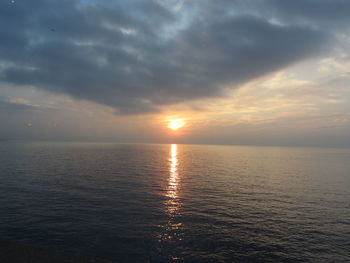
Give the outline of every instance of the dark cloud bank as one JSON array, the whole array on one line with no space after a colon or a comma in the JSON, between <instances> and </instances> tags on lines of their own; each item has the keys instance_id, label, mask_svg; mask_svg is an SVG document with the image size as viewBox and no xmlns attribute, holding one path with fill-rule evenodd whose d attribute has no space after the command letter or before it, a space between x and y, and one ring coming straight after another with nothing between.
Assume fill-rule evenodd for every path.
<instances>
[{"instance_id":1,"label":"dark cloud bank","mask_svg":"<svg viewBox=\"0 0 350 263\"><path fill-rule=\"evenodd\" d=\"M151 1L126 1L18 0L14 2L3 0L0 5L0 80L19 85L33 85L39 88L65 94L115 107L120 114L146 113L156 111L159 106L203 97L220 96L224 87L230 84L234 87L251 79L274 71L301 60L321 53L328 49L335 27L347 20L348 13L343 10L350 10L350 1L332 0L272 1L187 1L180 10Z\"/></svg>"}]
</instances>

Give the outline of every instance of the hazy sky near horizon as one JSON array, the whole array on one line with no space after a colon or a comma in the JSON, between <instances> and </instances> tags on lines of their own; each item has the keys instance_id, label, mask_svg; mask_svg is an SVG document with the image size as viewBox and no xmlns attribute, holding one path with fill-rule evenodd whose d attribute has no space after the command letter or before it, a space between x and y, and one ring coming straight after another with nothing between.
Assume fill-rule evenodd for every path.
<instances>
[{"instance_id":1,"label":"hazy sky near horizon","mask_svg":"<svg viewBox=\"0 0 350 263\"><path fill-rule=\"evenodd\" d=\"M147 142L321 146L350 146L350 1L344 0L157 0L127 0L123 1L87 0L3 0L0 4L0 139L31 140L67 140L90 141ZM167 129L167 122L172 119L183 119L187 125L177 131Z\"/></svg>"}]
</instances>

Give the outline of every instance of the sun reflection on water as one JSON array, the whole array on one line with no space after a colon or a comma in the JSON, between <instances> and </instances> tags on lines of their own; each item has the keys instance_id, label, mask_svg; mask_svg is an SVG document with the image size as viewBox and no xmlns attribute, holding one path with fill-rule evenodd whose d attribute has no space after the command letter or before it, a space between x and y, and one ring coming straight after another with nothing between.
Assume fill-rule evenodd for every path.
<instances>
[{"instance_id":1,"label":"sun reflection on water","mask_svg":"<svg viewBox=\"0 0 350 263\"><path fill-rule=\"evenodd\" d=\"M165 197L166 195L165 207L165 211L168 216L168 222L164 228L165 232L161 236L161 240L172 240L175 238L181 238L178 236L178 232L182 224L178 222L177 217L179 215L179 211L181 204L179 196L179 186L180 180L178 166L179 164L177 144L171 144L170 152L169 165L169 171L167 183Z\"/></svg>"},{"instance_id":2,"label":"sun reflection on water","mask_svg":"<svg viewBox=\"0 0 350 263\"><path fill-rule=\"evenodd\" d=\"M169 161L170 161L169 173L168 184L167 188L166 195L169 199L166 201L167 211L170 216L174 216L174 215L177 211L179 207L178 192L179 181L178 166L177 147L176 143L171 145L170 157Z\"/></svg>"},{"instance_id":3,"label":"sun reflection on water","mask_svg":"<svg viewBox=\"0 0 350 263\"><path fill-rule=\"evenodd\" d=\"M170 173L169 177L167 193L167 197L172 198L177 198L178 178L178 171L177 164L178 166L177 151L177 146L176 144L172 144L171 147L171 152L169 162L170 160L170 167L169 169Z\"/></svg>"}]
</instances>

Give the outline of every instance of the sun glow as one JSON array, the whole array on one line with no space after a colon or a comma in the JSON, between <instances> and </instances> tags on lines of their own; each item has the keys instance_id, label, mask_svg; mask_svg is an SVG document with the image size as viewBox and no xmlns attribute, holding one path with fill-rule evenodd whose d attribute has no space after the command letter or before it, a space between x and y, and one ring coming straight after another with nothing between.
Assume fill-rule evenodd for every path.
<instances>
[{"instance_id":1,"label":"sun glow","mask_svg":"<svg viewBox=\"0 0 350 263\"><path fill-rule=\"evenodd\" d=\"M173 130L177 130L183 127L185 124L184 120L180 119L171 119L173 120L169 120L168 128L172 129Z\"/></svg>"}]
</instances>

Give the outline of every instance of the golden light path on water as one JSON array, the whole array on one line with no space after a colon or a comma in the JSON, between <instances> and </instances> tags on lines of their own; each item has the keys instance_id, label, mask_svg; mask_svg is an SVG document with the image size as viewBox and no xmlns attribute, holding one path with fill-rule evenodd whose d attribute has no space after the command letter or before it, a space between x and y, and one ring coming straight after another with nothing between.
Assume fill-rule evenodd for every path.
<instances>
[{"instance_id":1,"label":"golden light path on water","mask_svg":"<svg viewBox=\"0 0 350 263\"><path fill-rule=\"evenodd\" d=\"M170 167L169 169L170 173L169 176L167 193L167 197L172 198L169 200L173 200L177 198L178 182L178 169L177 146L176 144L172 144L171 147L170 160L169 158L170 163Z\"/></svg>"},{"instance_id":2,"label":"golden light path on water","mask_svg":"<svg viewBox=\"0 0 350 263\"><path fill-rule=\"evenodd\" d=\"M181 224L176 222L176 216L178 215L181 203L179 197L179 187L180 179L178 169L179 160L178 159L178 150L176 144L171 144L170 151L169 166L169 170L168 181L166 189L166 194L167 200L165 201L166 211L167 215L168 213L169 218L168 222L165 228L167 233L163 235L163 239L172 239L177 236L176 231L180 228Z\"/></svg>"}]
</instances>

